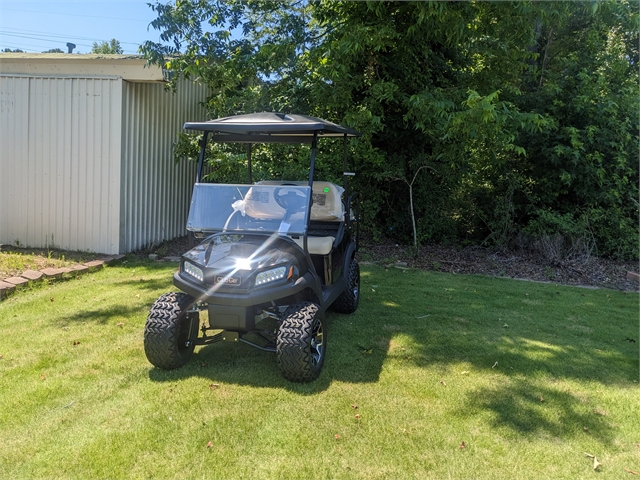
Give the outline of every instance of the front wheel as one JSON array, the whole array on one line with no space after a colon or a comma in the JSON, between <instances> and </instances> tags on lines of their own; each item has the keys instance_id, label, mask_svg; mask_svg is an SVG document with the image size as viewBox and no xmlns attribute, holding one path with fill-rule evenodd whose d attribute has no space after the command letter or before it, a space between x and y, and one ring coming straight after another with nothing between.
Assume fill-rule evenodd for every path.
<instances>
[{"instance_id":1,"label":"front wheel","mask_svg":"<svg viewBox=\"0 0 640 480\"><path fill-rule=\"evenodd\" d=\"M150 363L159 368L168 370L181 367L189 361L194 351L194 344L190 340L190 325L191 321L186 312L194 302L193 298L183 293L168 293L159 297L154 303L151 308L146 322L144 334L144 347L146 356Z\"/></svg>"},{"instance_id":2,"label":"front wheel","mask_svg":"<svg viewBox=\"0 0 640 480\"><path fill-rule=\"evenodd\" d=\"M357 310L359 302L360 284L360 271L358 262L354 259L351 260L347 274L346 283L346 288L334 302L331 307L332 310L341 313L349 314L354 312Z\"/></svg>"},{"instance_id":3,"label":"front wheel","mask_svg":"<svg viewBox=\"0 0 640 480\"><path fill-rule=\"evenodd\" d=\"M324 362L326 349L326 330L323 316L319 314L319 305L309 302L299 302L289 307L285 312L283 321L278 331L277 340L277 362L283 376L290 381L299 382L307 382L315 380L319 375Z\"/></svg>"}]
</instances>

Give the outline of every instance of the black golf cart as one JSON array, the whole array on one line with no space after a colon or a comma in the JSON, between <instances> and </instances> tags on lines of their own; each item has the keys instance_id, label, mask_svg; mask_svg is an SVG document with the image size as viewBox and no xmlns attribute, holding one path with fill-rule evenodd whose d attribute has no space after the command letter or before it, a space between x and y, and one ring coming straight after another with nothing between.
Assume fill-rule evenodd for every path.
<instances>
[{"instance_id":1,"label":"black golf cart","mask_svg":"<svg viewBox=\"0 0 640 480\"><path fill-rule=\"evenodd\" d=\"M324 313L328 308L340 313L353 313L358 307L360 278L359 265L354 257L357 250L358 210L354 197L349 195L346 153L348 137L360 136L357 131L314 117L273 113L258 113L223 118L205 122L186 123L184 129L204 132L187 228L201 243L182 256L179 270L172 281L182 292L163 294L152 306L145 326L144 345L146 356L154 366L164 369L178 368L188 362L196 346L223 341L243 342L263 350L276 353L278 365L284 377L292 381L306 382L317 378L324 363L327 341ZM306 143L312 145L308 181L263 181L252 184L251 163L251 146L256 143ZM206 142L237 142L247 144L248 185L237 185L201 183ZM344 186L314 180L315 160L318 140L325 137L343 137ZM200 324L200 312L206 312L208 318Z\"/></svg>"}]
</instances>

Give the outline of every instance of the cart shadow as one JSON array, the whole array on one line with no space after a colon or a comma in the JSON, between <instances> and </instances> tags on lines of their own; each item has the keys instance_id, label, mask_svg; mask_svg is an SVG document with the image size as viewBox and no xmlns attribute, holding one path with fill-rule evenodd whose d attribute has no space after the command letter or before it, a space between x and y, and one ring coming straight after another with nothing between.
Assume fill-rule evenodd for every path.
<instances>
[{"instance_id":1,"label":"cart shadow","mask_svg":"<svg viewBox=\"0 0 640 480\"><path fill-rule=\"evenodd\" d=\"M334 381L350 383L374 383L378 381L391 337L377 341L376 349L368 345L354 344L343 338L332 343L329 336L327 354L322 372L317 380L307 383L293 383L283 378L279 371L275 354L261 351L242 343L220 342L215 344L197 348L189 363L180 369L169 371L153 368L149 372L149 379L158 382L170 382L195 377L200 377L213 384L231 384L263 388L281 388L302 395L313 395L326 391ZM331 332L335 320L345 316L329 315L327 331Z\"/></svg>"}]
</instances>

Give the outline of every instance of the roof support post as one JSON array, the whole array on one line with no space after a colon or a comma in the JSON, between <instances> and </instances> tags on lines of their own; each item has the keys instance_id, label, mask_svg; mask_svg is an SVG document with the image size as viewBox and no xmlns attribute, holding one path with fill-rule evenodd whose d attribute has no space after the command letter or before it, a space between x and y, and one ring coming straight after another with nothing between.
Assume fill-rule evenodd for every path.
<instances>
[{"instance_id":1,"label":"roof support post","mask_svg":"<svg viewBox=\"0 0 640 480\"><path fill-rule=\"evenodd\" d=\"M209 133L208 131L205 131L202 138L200 142L200 146L201 148L200 153L197 170L196 183L200 183L202 180L202 173L207 140Z\"/></svg>"},{"instance_id":2,"label":"roof support post","mask_svg":"<svg viewBox=\"0 0 640 480\"><path fill-rule=\"evenodd\" d=\"M343 139L343 178L344 188L346 192L348 187L347 180L347 134L344 134Z\"/></svg>"},{"instance_id":3,"label":"roof support post","mask_svg":"<svg viewBox=\"0 0 640 480\"><path fill-rule=\"evenodd\" d=\"M311 189L309 201L309 211L310 213L313 203L313 179L315 167L315 161L317 146L318 132L316 131L313 135L311 146L311 156L309 174L309 186ZM310 226L310 219L311 215L309 214L307 217L307 229L305 230L305 234L303 238L303 243L305 252L309 251L308 250L307 243L307 232Z\"/></svg>"},{"instance_id":4,"label":"roof support post","mask_svg":"<svg viewBox=\"0 0 640 480\"><path fill-rule=\"evenodd\" d=\"M317 145L318 133L316 130L313 135L311 146L311 156L309 174L309 186L312 187L315 167L315 161Z\"/></svg>"},{"instance_id":5,"label":"roof support post","mask_svg":"<svg viewBox=\"0 0 640 480\"><path fill-rule=\"evenodd\" d=\"M347 230L349 229L350 225L350 204L348 183L347 158L347 134L345 133L343 137L343 184L344 192L345 214L345 218Z\"/></svg>"},{"instance_id":6,"label":"roof support post","mask_svg":"<svg viewBox=\"0 0 640 480\"><path fill-rule=\"evenodd\" d=\"M248 176L249 184L252 184L252 168L251 161L252 145L250 142L247 146L247 150L248 168Z\"/></svg>"}]
</instances>

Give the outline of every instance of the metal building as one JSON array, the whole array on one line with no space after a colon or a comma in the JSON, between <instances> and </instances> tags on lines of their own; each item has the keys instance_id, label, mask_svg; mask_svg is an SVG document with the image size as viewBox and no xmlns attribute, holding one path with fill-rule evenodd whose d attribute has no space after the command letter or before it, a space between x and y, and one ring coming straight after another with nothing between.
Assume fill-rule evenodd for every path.
<instances>
[{"instance_id":1,"label":"metal building","mask_svg":"<svg viewBox=\"0 0 640 480\"><path fill-rule=\"evenodd\" d=\"M0 58L0 243L38 248L57 248L113 254L127 252L184 234L195 169L194 164L184 161L175 164L172 147L185 121L206 120L205 109L200 105L207 97L207 88L190 82L181 82L175 94L164 89L163 73L159 67L147 67L140 56L118 55L41 54L1 53Z\"/></svg>"}]
</instances>

